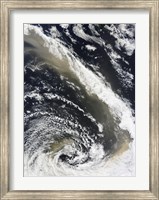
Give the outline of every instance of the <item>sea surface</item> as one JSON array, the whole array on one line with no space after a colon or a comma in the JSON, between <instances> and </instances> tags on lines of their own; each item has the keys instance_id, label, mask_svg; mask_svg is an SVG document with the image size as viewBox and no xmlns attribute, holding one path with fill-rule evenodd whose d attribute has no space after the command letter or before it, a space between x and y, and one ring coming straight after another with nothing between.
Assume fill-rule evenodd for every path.
<instances>
[{"instance_id":1,"label":"sea surface","mask_svg":"<svg viewBox=\"0 0 159 200\"><path fill-rule=\"evenodd\" d=\"M112 176L135 176L135 24L24 24L24 176Z\"/></svg>"}]
</instances>

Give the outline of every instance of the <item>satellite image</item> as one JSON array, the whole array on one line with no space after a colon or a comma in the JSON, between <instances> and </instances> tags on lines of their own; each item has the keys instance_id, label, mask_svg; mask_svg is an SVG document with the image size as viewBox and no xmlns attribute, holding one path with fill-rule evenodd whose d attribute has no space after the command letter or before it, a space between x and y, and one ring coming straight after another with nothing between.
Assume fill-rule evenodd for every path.
<instances>
[{"instance_id":1,"label":"satellite image","mask_svg":"<svg viewBox=\"0 0 159 200\"><path fill-rule=\"evenodd\" d=\"M24 176L105 176L112 177L135 176L135 24L24 24Z\"/></svg>"}]
</instances>

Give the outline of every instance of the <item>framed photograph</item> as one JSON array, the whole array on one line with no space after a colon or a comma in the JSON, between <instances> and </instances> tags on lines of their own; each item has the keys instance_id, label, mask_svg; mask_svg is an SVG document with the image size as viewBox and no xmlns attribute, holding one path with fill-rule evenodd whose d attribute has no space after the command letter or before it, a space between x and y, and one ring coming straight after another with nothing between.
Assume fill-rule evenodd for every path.
<instances>
[{"instance_id":1,"label":"framed photograph","mask_svg":"<svg viewBox=\"0 0 159 200\"><path fill-rule=\"evenodd\" d=\"M1 199L113 199L159 199L158 193L159 165L158 157L159 111L159 104L158 100L159 94L159 55L159 4L159 0L141 1L87 1L43 1L1 0L1 59L0 72L1 88L0 92L1 114Z\"/></svg>"}]
</instances>

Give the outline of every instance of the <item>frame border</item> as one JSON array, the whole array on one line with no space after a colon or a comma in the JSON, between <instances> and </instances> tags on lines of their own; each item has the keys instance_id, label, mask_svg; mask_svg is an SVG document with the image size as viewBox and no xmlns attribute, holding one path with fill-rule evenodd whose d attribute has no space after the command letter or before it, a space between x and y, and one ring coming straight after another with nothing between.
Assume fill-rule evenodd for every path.
<instances>
[{"instance_id":1,"label":"frame border","mask_svg":"<svg viewBox=\"0 0 159 200\"><path fill-rule=\"evenodd\" d=\"M1 169L0 174L1 194L0 198L3 200L16 199L27 199L25 200L34 199L59 199L90 199L94 200L101 199L101 200L108 199L147 199L155 200L159 199L159 127L159 0L131 0L127 1L113 0L114 1L106 0L84 0L80 1L66 0L57 1L51 0L38 0L34 1L30 0L0 0L0 29L1 33L0 38L0 89L0 167ZM9 63L10 59L9 40L9 17L11 11L17 9L92 9L145 9L149 10L149 27L150 61L149 65L150 91L149 99L150 103L149 107L150 125L149 135L150 155L149 190L141 191L107 191L105 190L101 191L97 190L91 191L74 190L50 191L45 190L41 191L16 191L9 191L9 163L10 159L9 152L9 101Z\"/></svg>"}]
</instances>

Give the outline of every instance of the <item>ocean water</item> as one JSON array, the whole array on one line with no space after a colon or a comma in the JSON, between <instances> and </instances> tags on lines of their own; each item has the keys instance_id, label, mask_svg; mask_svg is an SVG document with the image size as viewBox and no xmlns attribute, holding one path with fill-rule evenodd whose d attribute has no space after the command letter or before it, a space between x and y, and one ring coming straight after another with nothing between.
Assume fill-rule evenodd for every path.
<instances>
[{"instance_id":1,"label":"ocean water","mask_svg":"<svg viewBox=\"0 0 159 200\"><path fill-rule=\"evenodd\" d=\"M24 176L135 176L135 24L24 24Z\"/></svg>"}]
</instances>

